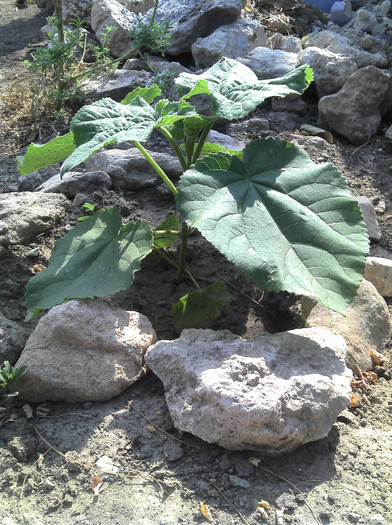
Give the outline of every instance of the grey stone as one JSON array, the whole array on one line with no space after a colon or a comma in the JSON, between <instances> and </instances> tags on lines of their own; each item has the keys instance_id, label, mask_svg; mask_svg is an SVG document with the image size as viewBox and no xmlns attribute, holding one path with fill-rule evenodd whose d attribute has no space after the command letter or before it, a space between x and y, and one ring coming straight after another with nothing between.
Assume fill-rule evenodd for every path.
<instances>
[{"instance_id":1,"label":"grey stone","mask_svg":"<svg viewBox=\"0 0 392 525\"><path fill-rule=\"evenodd\" d=\"M214 143L223 146L227 149L238 150L242 150L245 146L245 144L227 135L214 130L211 130L207 138L207 142Z\"/></svg>"},{"instance_id":2,"label":"grey stone","mask_svg":"<svg viewBox=\"0 0 392 525\"><path fill-rule=\"evenodd\" d=\"M183 66L178 62L174 62L170 61L165 58L158 56L149 56L146 60L148 65L154 72L154 74L160 75L166 72L170 72L174 79L180 74L184 72L185 73L191 73L191 71ZM154 80L154 77L151 79Z\"/></svg>"},{"instance_id":3,"label":"grey stone","mask_svg":"<svg viewBox=\"0 0 392 525\"><path fill-rule=\"evenodd\" d=\"M237 60L253 70L259 79L268 79L280 77L292 71L297 67L298 57L296 53L291 53L278 49L274 50L264 47L257 47L246 56Z\"/></svg>"},{"instance_id":4,"label":"grey stone","mask_svg":"<svg viewBox=\"0 0 392 525\"><path fill-rule=\"evenodd\" d=\"M67 172L61 179L59 174L53 176L36 189L36 191L46 193L61 193L65 195L69 198L73 198L78 193L84 192L91 193L96 190L105 189L107 190L111 188L112 182L110 177L105 171L90 171L81 173L77 172Z\"/></svg>"},{"instance_id":5,"label":"grey stone","mask_svg":"<svg viewBox=\"0 0 392 525\"><path fill-rule=\"evenodd\" d=\"M363 219L366 225L368 235L370 240L378 241L381 239L382 235L377 219L373 203L367 197L363 196L356 197L363 216Z\"/></svg>"},{"instance_id":6,"label":"grey stone","mask_svg":"<svg viewBox=\"0 0 392 525\"><path fill-rule=\"evenodd\" d=\"M24 463L28 463L29 459L35 456L36 452L36 444L34 440L30 438L25 438L17 436L10 440L7 445L12 454L19 462Z\"/></svg>"},{"instance_id":7,"label":"grey stone","mask_svg":"<svg viewBox=\"0 0 392 525\"><path fill-rule=\"evenodd\" d=\"M391 334L391 323L388 308L384 300L373 285L364 278L353 301L347 308L345 316L327 309L320 302L304 297L302 303L302 310L306 320L306 327L324 327L343 337L347 344L346 364L351 370L357 365L362 370L368 370L373 368L373 363L370 354L371 350L382 351Z\"/></svg>"},{"instance_id":8,"label":"grey stone","mask_svg":"<svg viewBox=\"0 0 392 525\"><path fill-rule=\"evenodd\" d=\"M360 145L376 135L381 121L381 108L388 88L389 74L373 66L367 66L356 71L350 76L338 93L326 96L320 99L318 106L319 114L319 125L327 128L344 136L353 144Z\"/></svg>"},{"instance_id":9,"label":"grey stone","mask_svg":"<svg viewBox=\"0 0 392 525\"><path fill-rule=\"evenodd\" d=\"M302 50L301 39L293 35L289 35L291 36L286 37L280 48L281 49L287 52L298 53Z\"/></svg>"},{"instance_id":10,"label":"grey stone","mask_svg":"<svg viewBox=\"0 0 392 525\"><path fill-rule=\"evenodd\" d=\"M332 5L331 14L331 20L337 25L341 26L349 21L353 15L351 7L351 3L350 0L345 0L341 1L337 1Z\"/></svg>"},{"instance_id":11,"label":"grey stone","mask_svg":"<svg viewBox=\"0 0 392 525\"><path fill-rule=\"evenodd\" d=\"M39 186L43 183L43 178L39 171L35 171L25 176L18 177L19 186L18 184L18 191L21 192L26 191L31 192L35 190Z\"/></svg>"},{"instance_id":12,"label":"grey stone","mask_svg":"<svg viewBox=\"0 0 392 525\"><path fill-rule=\"evenodd\" d=\"M16 366L26 365L28 369L26 373L17 383L17 389L21 398L33 403L49 400L71 402L102 401L110 399L120 393L145 374L144 354L149 345L155 342L156 336L151 324L146 317L136 312L131 312L111 307L100 301L82 301L72 300L54 307L41 318L36 328L29 338Z\"/></svg>"},{"instance_id":13,"label":"grey stone","mask_svg":"<svg viewBox=\"0 0 392 525\"><path fill-rule=\"evenodd\" d=\"M295 98L291 98L290 95L280 99L272 99L271 106L274 111L283 112L285 111L295 113L299 115L302 115L306 113L308 108L307 104L303 101L301 97L299 96Z\"/></svg>"},{"instance_id":14,"label":"grey stone","mask_svg":"<svg viewBox=\"0 0 392 525\"><path fill-rule=\"evenodd\" d=\"M167 48L167 52L172 55L190 52L192 44L200 37L205 37L221 26L227 25L235 21L240 18L243 5L242 0L160 0L157 11L156 21L167 21L171 23L171 32L172 38ZM152 9L145 15L148 21L152 14Z\"/></svg>"},{"instance_id":15,"label":"grey stone","mask_svg":"<svg viewBox=\"0 0 392 525\"><path fill-rule=\"evenodd\" d=\"M5 193L0 195L0 245L6 247L12 244L28 244L35 239L38 235L49 231L65 217L65 210L70 206L65 196L57 194L46 194L26 192L20 192L18 193Z\"/></svg>"},{"instance_id":16,"label":"grey stone","mask_svg":"<svg viewBox=\"0 0 392 525\"><path fill-rule=\"evenodd\" d=\"M23 349L27 337L22 327L15 322L8 319L0 313L0 364L5 361L9 361L11 365L14 365L18 359Z\"/></svg>"},{"instance_id":17,"label":"grey stone","mask_svg":"<svg viewBox=\"0 0 392 525\"><path fill-rule=\"evenodd\" d=\"M379 257L369 257L368 256L364 274L364 278L372 283L382 297L392 297L392 260Z\"/></svg>"},{"instance_id":18,"label":"grey stone","mask_svg":"<svg viewBox=\"0 0 392 525\"><path fill-rule=\"evenodd\" d=\"M352 73L356 71L358 67L351 57L336 53L329 50L316 47L308 47L299 54L299 64L309 64L314 73L314 81L317 91L318 96L321 97L335 93L341 88Z\"/></svg>"},{"instance_id":19,"label":"grey stone","mask_svg":"<svg viewBox=\"0 0 392 525\"><path fill-rule=\"evenodd\" d=\"M200 38L193 44L191 49L194 60L197 69L207 68L213 65L222 57L233 58L243 57L256 47L267 45L267 39L263 28L256 20L238 20L231 24L218 28L210 35L204 38Z\"/></svg>"},{"instance_id":20,"label":"grey stone","mask_svg":"<svg viewBox=\"0 0 392 525\"><path fill-rule=\"evenodd\" d=\"M136 190L155 185L159 179L158 175L142 154L135 148L131 148L126 150L115 149L99 152L86 160L86 167L88 171L103 170L111 177L114 188L123 188ZM166 153L150 152L152 156L170 178L177 180L182 173L182 169L178 159Z\"/></svg>"},{"instance_id":21,"label":"grey stone","mask_svg":"<svg viewBox=\"0 0 392 525\"><path fill-rule=\"evenodd\" d=\"M102 42L106 27L110 26L117 28L110 33L108 42L112 55L117 58L132 50L132 41L129 32L132 27L137 21L137 15L129 10L116 0L94 0L91 12L91 26L98 40Z\"/></svg>"},{"instance_id":22,"label":"grey stone","mask_svg":"<svg viewBox=\"0 0 392 525\"><path fill-rule=\"evenodd\" d=\"M312 35L309 40L305 43L305 48L312 47L317 47L328 50L331 52L342 56L349 57L354 61L358 68L361 68L370 65L381 68L387 67L388 63L386 53L379 49L376 53L372 53L365 51L357 46L353 45L348 37L339 34L333 31L325 30Z\"/></svg>"},{"instance_id":23,"label":"grey stone","mask_svg":"<svg viewBox=\"0 0 392 525\"><path fill-rule=\"evenodd\" d=\"M214 332L210 330L184 330L179 339L172 341L161 341L149 348L145 358L147 364L163 382L166 391L165 396L174 426L180 430L189 432L205 440L233 450L255 449L265 454L278 454L288 452L307 442L326 437L338 415L347 405L351 393L350 384L351 373L344 365L346 346L343 338L323 328L311 328L270 335L265 333L245 342L229 332Z\"/></svg>"},{"instance_id":24,"label":"grey stone","mask_svg":"<svg viewBox=\"0 0 392 525\"><path fill-rule=\"evenodd\" d=\"M174 462L182 458L183 456L183 451L181 443L177 441L170 439L164 443L163 450L164 455L169 462Z\"/></svg>"},{"instance_id":25,"label":"grey stone","mask_svg":"<svg viewBox=\"0 0 392 525\"><path fill-rule=\"evenodd\" d=\"M87 102L93 102L101 99L105 97L109 97L119 102L130 92L140 86L144 87L148 81L152 77L152 73L145 71L123 70L118 70L111 76L107 78L89 79L82 84L85 92L85 98Z\"/></svg>"}]
</instances>

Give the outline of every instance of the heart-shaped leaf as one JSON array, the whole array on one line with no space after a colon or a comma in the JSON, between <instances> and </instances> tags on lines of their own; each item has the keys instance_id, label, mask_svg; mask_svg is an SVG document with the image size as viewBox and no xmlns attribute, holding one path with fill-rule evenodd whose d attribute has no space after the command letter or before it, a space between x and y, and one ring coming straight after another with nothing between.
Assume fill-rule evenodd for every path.
<instances>
[{"instance_id":1,"label":"heart-shaped leaf","mask_svg":"<svg viewBox=\"0 0 392 525\"><path fill-rule=\"evenodd\" d=\"M278 291L282 290L317 297L328 308L342 313L352 300L361 281L368 250L368 238L358 203L350 194L345 180L336 168L329 164L315 165L305 152L290 143L271 139L261 139L248 144L243 153L243 160L225 153L219 153L201 159L182 176L178 187L177 206L188 225L195 227L223 254L263 289Z\"/></svg>"},{"instance_id":2,"label":"heart-shaped leaf","mask_svg":"<svg viewBox=\"0 0 392 525\"><path fill-rule=\"evenodd\" d=\"M153 237L149 224L144 219L121 226L120 210L115 206L98 212L77 225L61 239L57 241L51 255L48 267L31 279L26 288L26 304L28 311L28 318L32 318L43 309L47 309L68 299L101 296L119 291L127 288L133 283L134 273L140 269L141 261L152 251Z\"/></svg>"}]
</instances>

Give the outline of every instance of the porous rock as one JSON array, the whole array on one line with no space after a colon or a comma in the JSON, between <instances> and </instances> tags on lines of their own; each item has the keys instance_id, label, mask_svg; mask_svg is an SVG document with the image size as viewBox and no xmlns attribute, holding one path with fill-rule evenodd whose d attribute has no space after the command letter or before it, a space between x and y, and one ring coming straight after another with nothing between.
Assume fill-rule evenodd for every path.
<instances>
[{"instance_id":1,"label":"porous rock","mask_svg":"<svg viewBox=\"0 0 392 525\"><path fill-rule=\"evenodd\" d=\"M367 260L364 274L364 278L372 283L375 287L380 295L384 297L392 297L392 260L379 257L368 257Z\"/></svg>"},{"instance_id":2,"label":"porous rock","mask_svg":"<svg viewBox=\"0 0 392 525\"><path fill-rule=\"evenodd\" d=\"M17 193L5 193L0 195L0 245L5 247L15 244L27 244L34 240L38 235L49 231L59 222L64 218L66 209L70 206L65 196L59 194L49 193L45 194L28 192L19 192Z\"/></svg>"},{"instance_id":3,"label":"porous rock","mask_svg":"<svg viewBox=\"0 0 392 525\"><path fill-rule=\"evenodd\" d=\"M160 341L148 349L145 359L148 365L163 382L167 404L175 427L193 434L210 443L215 443L232 450L254 449L266 454L280 454L293 450L303 444L327 436L338 414L346 407L350 397L350 372L344 364L346 345L343 338L323 328L312 328L295 330L272 335L264 333L246 342L228 332L214 332L210 330L184 330L179 339L172 341Z\"/></svg>"},{"instance_id":4,"label":"porous rock","mask_svg":"<svg viewBox=\"0 0 392 525\"><path fill-rule=\"evenodd\" d=\"M267 45L267 39L263 28L257 21L251 20L237 20L236 22L219 28L210 35L204 38L200 38L193 44L191 49L194 60L197 69L206 68L210 67L223 57L236 59L235 58L246 56L255 47Z\"/></svg>"},{"instance_id":5,"label":"porous rock","mask_svg":"<svg viewBox=\"0 0 392 525\"><path fill-rule=\"evenodd\" d=\"M372 369L373 363L370 354L371 350L383 350L391 335L391 321L386 303L371 283L364 278L353 301L347 308L345 316L336 312L329 310L320 303L308 298L303 298L302 309L308 327L324 327L343 337L347 344L346 365L352 369L357 365L362 370Z\"/></svg>"},{"instance_id":6,"label":"porous rock","mask_svg":"<svg viewBox=\"0 0 392 525\"><path fill-rule=\"evenodd\" d=\"M131 148L126 150L115 149L99 152L86 160L86 167L88 171L103 170L111 177L114 189L121 188L135 190L155 185L160 180L158 175L142 154L135 148ZM166 153L151 152L151 155L169 177L176 180L181 176L182 169L178 159Z\"/></svg>"},{"instance_id":7,"label":"porous rock","mask_svg":"<svg viewBox=\"0 0 392 525\"><path fill-rule=\"evenodd\" d=\"M14 365L22 351L27 337L22 327L15 322L8 319L0 312L0 364L5 361L9 361L11 365Z\"/></svg>"},{"instance_id":8,"label":"porous rock","mask_svg":"<svg viewBox=\"0 0 392 525\"><path fill-rule=\"evenodd\" d=\"M69 198L73 198L77 194L82 192L91 193L95 191L95 190L110 189L112 184L110 176L105 171L99 170L101 171L92 171L80 173L78 172L68 172L61 178L59 173L53 176L38 187L35 191L46 193L61 193L65 195Z\"/></svg>"},{"instance_id":9,"label":"porous rock","mask_svg":"<svg viewBox=\"0 0 392 525\"><path fill-rule=\"evenodd\" d=\"M53 307L39 322L36 328L29 338L16 366L26 365L29 371L17 382L17 389L20 397L34 403L48 400L72 402L101 401L107 400L117 395L145 374L144 355L147 349L157 338L149 320L141 314L110 307L101 301L72 301Z\"/></svg>"},{"instance_id":10,"label":"porous rock","mask_svg":"<svg viewBox=\"0 0 392 525\"><path fill-rule=\"evenodd\" d=\"M344 136L354 145L360 145L376 135L381 121L381 108L388 88L389 74L373 66L367 66L356 71L349 77L339 92L321 98L318 105L319 115L319 125L327 128Z\"/></svg>"}]
</instances>

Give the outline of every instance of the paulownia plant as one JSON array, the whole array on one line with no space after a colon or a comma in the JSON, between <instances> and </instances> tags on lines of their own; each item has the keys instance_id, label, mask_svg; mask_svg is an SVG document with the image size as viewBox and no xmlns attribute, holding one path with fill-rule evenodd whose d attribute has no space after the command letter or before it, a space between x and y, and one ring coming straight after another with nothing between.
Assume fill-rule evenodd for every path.
<instances>
[{"instance_id":1,"label":"paulownia plant","mask_svg":"<svg viewBox=\"0 0 392 525\"><path fill-rule=\"evenodd\" d=\"M317 298L327 307L342 314L353 298L361 281L368 249L368 239L360 210L343 177L332 164L315 164L303 150L291 143L270 138L252 141L241 151L231 151L207 142L208 135L217 119L236 120L246 116L267 98L302 93L312 80L312 71L305 65L278 79L260 81L249 68L234 60L224 58L201 75L183 73L175 80L180 101L156 100L160 93L159 87L139 88L128 94L120 104L107 97L83 108L72 119L70 132L44 145L31 144L24 157L19 158L19 170L23 175L66 158L60 171L63 175L104 147L115 142L132 141L173 193L182 222L181 227L177 216L171 216L154 231L145 220L136 220L122 226L120 212L116 207L100 211L79 224L56 243L47 268L31 279L27 286L26 301L29 317L71 298L82 298L109 294L130 287L143 258L154 249L162 250L180 237L181 241L177 274L179 280L184 272L187 241L190 228L195 228L237 267L261 288L270 291L285 291ZM159 131L172 146L183 169L177 188L141 143L149 140L153 130ZM205 297L188 294L176 308L186 314L187 304L213 303L219 312L224 302L223 290L218 285L207 288ZM209 96L211 116L200 115L190 101L194 95Z\"/></svg>"}]
</instances>

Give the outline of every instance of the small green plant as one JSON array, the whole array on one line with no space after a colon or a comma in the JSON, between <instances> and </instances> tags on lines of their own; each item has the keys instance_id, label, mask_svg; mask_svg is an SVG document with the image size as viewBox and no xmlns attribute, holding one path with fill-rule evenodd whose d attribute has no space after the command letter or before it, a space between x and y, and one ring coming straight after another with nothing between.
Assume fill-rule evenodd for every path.
<instances>
[{"instance_id":1,"label":"small green plant","mask_svg":"<svg viewBox=\"0 0 392 525\"><path fill-rule=\"evenodd\" d=\"M82 108L71 121L71 132L44 145L30 145L25 156L19 159L19 171L24 175L65 158L60 174L69 171L105 146L117 142L132 141L172 192L182 221L174 214L153 230L144 219L121 225L120 210L116 207L101 210L82 222L56 243L47 268L31 279L27 285L26 302L29 317L68 299L100 296L128 288L143 260L153 249L161 252L179 238L180 246L177 267L177 281L192 274L184 267L189 230L194 227L239 269L264 290L285 291L317 298L330 309L343 313L355 295L362 278L368 249L368 238L357 201L351 196L344 178L332 164L315 164L306 153L292 143L271 138L252 141L241 151L226 151L223 147L207 142L209 133L217 119L236 120L245 117L267 98L303 93L313 78L309 67L303 66L278 79L258 80L253 71L237 61L224 58L201 75L182 73L175 81L179 97L177 102L162 99L153 104L162 91L157 87L135 89L120 104L108 98ZM177 187L141 143L148 141L154 130L160 132L172 147L184 170ZM192 319L187 310L188 305L207 303L214 316L224 309L224 294L219 286L205 290L205 298L188 294L176 311L186 319ZM209 96L211 115L201 115L191 103L193 95ZM218 309L210 306L215 296Z\"/></svg>"},{"instance_id":2,"label":"small green plant","mask_svg":"<svg viewBox=\"0 0 392 525\"><path fill-rule=\"evenodd\" d=\"M9 361L5 361L0 368L0 396L1 400L18 395L18 392L14 391L10 392L9 389L12 384L20 379L23 374L27 371L27 366L22 366L21 368L17 368L10 365Z\"/></svg>"},{"instance_id":3,"label":"small green plant","mask_svg":"<svg viewBox=\"0 0 392 525\"><path fill-rule=\"evenodd\" d=\"M142 57L148 54L159 54L164 57L164 52L171 39L170 26L170 22L155 22L157 21L145 22L142 18L138 18L136 23L130 31L130 35L132 39L132 44Z\"/></svg>"},{"instance_id":4,"label":"small green plant","mask_svg":"<svg viewBox=\"0 0 392 525\"><path fill-rule=\"evenodd\" d=\"M85 203L82 207L88 212L92 212L90 213L93 214L96 206L96 204ZM86 215L81 217L80 217L76 220L80 223L92 215Z\"/></svg>"}]
</instances>

